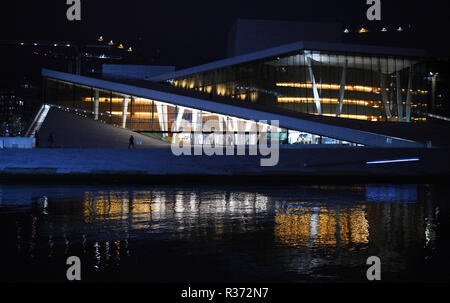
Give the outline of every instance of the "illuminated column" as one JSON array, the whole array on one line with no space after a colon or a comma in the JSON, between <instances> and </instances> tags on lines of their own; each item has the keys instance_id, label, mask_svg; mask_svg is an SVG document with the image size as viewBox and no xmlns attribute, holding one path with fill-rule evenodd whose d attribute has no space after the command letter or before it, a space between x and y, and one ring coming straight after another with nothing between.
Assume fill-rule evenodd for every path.
<instances>
[{"instance_id":1,"label":"illuminated column","mask_svg":"<svg viewBox=\"0 0 450 303\"><path fill-rule=\"evenodd\" d=\"M128 109L129 98L128 97L124 97L123 99L122 116L122 128L126 128L127 113Z\"/></svg>"},{"instance_id":2,"label":"illuminated column","mask_svg":"<svg viewBox=\"0 0 450 303\"><path fill-rule=\"evenodd\" d=\"M321 105L319 94L317 88L315 79L312 67L311 58L309 57L307 57L307 61L310 77L310 79L312 83L312 88L314 96L316 106L318 114L320 115L322 114Z\"/></svg>"},{"instance_id":3,"label":"illuminated column","mask_svg":"<svg viewBox=\"0 0 450 303\"><path fill-rule=\"evenodd\" d=\"M391 112L388 103L388 98L386 90L386 87L384 79L383 74L381 71L381 67L379 72L380 78L380 84L381 92L383 100L386 116L387 120L390 121L391 121L392 115L391 117Z\"/></svg>"},{"instance_id":4,"label":"illuminated column","mask_svg":"<svg viewBox=\"0 0 450 303\"><path fill-rule=\"evenodd\" d=\"M177 107L178 111L177 120L175 126L175 131L179 131L180 126L182 122L182 119L184 114L185 108L183 107Z\"/></svg>"},{"instance_id":5,"label":"illuminated column","mask_svg":"<svg viewBox=\"0 0 450 303\"><path fill-rule=\"evenodd\" d=\"M100 91L96 90L94 92L94 120L98 120L99 112L99 92Z\"/></svg>"},{"instance_id":6,"label":"illuminated column","mask_svg":"<svg viewBox=\"0 0 450 303\"><path fill-rule=\"evenodd\" d=\"M231 122L233 121L230 121L231 117L227 116L226 119L226 128L227 132L225 140L226 141L225 144L227 146L233 146L235 145L234 140L233 128Z\"/></svg>"},{"instance_id":7,"label":"illuminated column","mask_svg":"<svg viewBox=\"0 0 450 303\"><path fill-rule=\"evenodd\" d=\"M401 88L400 73L398 72L396 72L397 99L398 115L398 121L401 122L403 121L403 105L401 93Z\"/></svg>"},{"instance_id":8,"label":"illuminated column","mask_svg":"<svg viewBox=\"0 0 450 303\"><path fill-rule=\"evenodd\" d=\"M109 107L109 112L110 116L109 123L112 124L112 113L113 115L112 110L113 110L112 101L113 97L112 92L110 92Z\"/></svg>"},{"instance_id":9,"label":"illuminated column","mask_svg":"<svg viewBox=\"0 0 450 303\"><path fill-rule=\"evenodd\" d=\"M163 118L163 116L161 104L160 102L155 102L156 107L157 111L158 120L160 128L160 131L164 131Z\"/></svg>"},{"instance_id":10,"label":"illuminated column","mask_svg":"<svg viewBox=\"0 0 450 303\"><path fill-rule=\"evenodd\" d=\"M236 130L235 125L234 118L233 118L229 116L228 118L227 127L230 133L230 137L232 144L233 145L237 145L235 132Z\"/></svg>"},{"instance_id":11,"label":"illuminated column","mask_svg":"<svg viewBox=\"0 0 450 303\"><path fill-rule=\"evenodd\" d=\"M260 124L260 128L261 127L259 131L260 131L259 138L259 142L261 142L264 137L266 141L266 145L267 143L267 133L269 125L267 124Z\"/></svg>"},{"instance_id":12,"label":"illuminated column","mask_svg":"<svg viewBox=\"0 0 450 303\"><path fill-rule=\"evenodd\" d=\"M348 60L345 60L345 61L342 74L341 81L339 96L339 103L337 109L336 116L339 117L342 112L343 106L343 102L345 94L346 76L346 72Z\"/></svg>"},{"instance_id":13,"label":"illuminated column","mask_svg":"<svg viewBox=\"0 0 450 303\"><path fill-rule=\"evenodd\" d=\"M158 114L158 118L161 132L163 132L162 136L165 137L168 130L168 119L167 114L168 116L167 109L167 105L163 104L159 102L156 102L156 105Z\"/></svg>"},{"instance_id":14,"label":"illuminated column","mask_svg":"<svg viewBox=\"0 0 450 303\"><path fill-rule=\"evenodd\" d=\"M193 109L192 110L192 124L191 129L192 133L192 137L191 141L192 145L196 145L197 143L196 133L197 129L197 111Z\"/></svg>"},{"instance_id":15,"label":"illuminated column","mask_svg":"<svg viewBox=\"0 0 450 303\"><path fill-rule=\"evenodd\" d=\"M225 145L224 140L224 136L223 134L224 130L223 125L224 117L223 117L219 115L218 117L219 127L219 132L220 134L218 139L217 137L217 142L220 142L220 145Z\"/></svg>"},{"instance_id":16,"label":"illuminated column","mask_svg":"<svg viewBox=\"0 0 450 303\"><path fill-rule=\"evenodd\" d=\"M240 124L239 122L241 122L236 118L232 118L233 123L233 127L236 132L235 139L236 145L241 145L242 143L242 138L241 129L239 128Z\"/></svg>"},{"instance_id":17,"label":"illuminated column","mask_svg":"<svg viewBox=\"0 0 450 303\"><path fill-rule=\"evenodd\" d=\"M134 101L135 101L133 97L131 97L130 100L130 118L129 122L130 126L130 129L133 130L133 107Z\"/></svg>"},{"instance_id":18,"label":"illuminated column","mask_svg":"<svg viewBox=\"0 0 450 303\"><path fill-rule=\"evenodd\" d=\"M412 80L413 73L412 68L412 66L411 65L409 72L408 88L407 92L406 107L406 122L411 122L411 98Z\"/></svg>"},{"instance_id":19,"label":"illuminated column","mask_svg":"<svg viewBox=\"0 0 450 303\"><path fill-rule=\"evenodd\" d=\"M163 113L164 129L164 131L168 132L169 131L168 126L169 128L168 119L168 108L166 104L164 104L162 105Z\"/></svg>"},{"instance_id":20,"label":"illuminated column","mask_svg":"<svg viewBox=\"0 0 450 303\"><path fill-rule=\"evenodd\" d=\"M199 145L203 144L202 119L202 112L197 110L192 109L192 116L193 144L195 145Z\"/></svg>"},{"instance_id":21,"label":"illuminated column","mask_svg":"<svg viewBox=\"0 0 450 303\"><path fill-rule=\"evenodd\" d=\"M256 145L257 143L257 127L255 122L249 120L248 122L247 120L246 130L249 134L249 145Z\"/></svg>"},{"instance_id":22,"label":"illuminated column","mask_svg":"<svg viewBox=\"0 0 450 303\"><path fill-rule=\"evenodd\" d=\"M176 123L174 124L175 126L173 130L175 132L181 131L180 130L180 126L182 122L182 118L184 114L185 108L183 107L177 107L178 112L177 117ZM172 143L176 143L179 136L179 134L174 134L173 136Z\"/></svg>"}]
</instances>

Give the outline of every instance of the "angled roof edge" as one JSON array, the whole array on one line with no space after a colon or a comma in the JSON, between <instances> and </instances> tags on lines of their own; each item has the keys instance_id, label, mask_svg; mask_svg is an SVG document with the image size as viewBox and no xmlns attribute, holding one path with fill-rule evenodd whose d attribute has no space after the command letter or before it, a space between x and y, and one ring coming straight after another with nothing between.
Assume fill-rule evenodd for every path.
<instances>
[{"instance_id":1,"label":"angled roof edge","mask_svg":"<svg viewBox=\"0 0 450 303\"><path fill-rule=\"evenodd\" d=\"M357 53L398 56L417 57L427 57L427 51L420 49L413 49L389 47L383 46L363 45L340 43L312 42L310 41L300 41L297 42L263 50L250 53L205 64L181 70L160 75L150 78L149 81L159 82L191 75L202 72L253 61L285 54L301 50L331 51Z\"/></svg>"}]
</instances>

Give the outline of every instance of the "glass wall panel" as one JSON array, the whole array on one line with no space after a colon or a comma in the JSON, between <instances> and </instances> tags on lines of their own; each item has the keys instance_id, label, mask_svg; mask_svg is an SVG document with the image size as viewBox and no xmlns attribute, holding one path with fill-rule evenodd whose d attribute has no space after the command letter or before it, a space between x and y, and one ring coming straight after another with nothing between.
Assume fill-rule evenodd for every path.
<instances>
[{"instance_id":1,"label":"glass wall panel","mask_svg":"<svg viewBox=\"0 0 450 303\"><path fill-rule=\"evenodd\" d=\"M75 99L74 100L75 87L73 84L65 82L57 82L58 90L58 96L57 94L58 102L57 100L58 105L61 105L67 107L74 107L74 103Z\"/></svg>"},{"instance_id":2,"label":"glass wall panel","mask_svg":"<svg viewBox=\"0 0 450 303\"><path fill-rule=\"evenodd\" d=\"M84 86L75 85L74 94L74 98L72 106L74 108L82 110L88 117L93 118L94 106L94 89L90 87Z\"/></svg>"},{"instance_id":3,"label":"glass wall panel","mask_svg":"<svg viewBox=\"0 0 450 303\"><path fill-rule=\"evenodd\" d=\"M54 80L46 78L44 79L44 83L45 89L44 87L43 93L45 94L44 97L45 102L51 104L56 104L58 103L57 92L58 86L58 82Z\"/></svg>"},{"instance_id":4,"label":"glass wall panel","mask_svg":"<svg viewBox=\"0 0 450 303\"><path fill-rule=\"evenodd\" d=\"M112 98L111 93L110 91L102 90L98 90L99 103L98 116L98 120L109 124L112 120L112 118L110 114L112 102ZM95 91L94 93L94 99L95 97Z\"/></svg>"},{"instance_id":5,"label":"glass wall panel","mask_svg":"<svg viewBox=\"0 0 450 303\"><path fill-rule=\"evenodd\" d=\"M269 142L273 138L283 144L354 144L335 139L298 131L289 130L254 121L199 110L175 105L170 103L133 96L111 91L48 79L45 79L44 99L47 103L64 107L68 110L77 113L81 112L86 116L117 127L122 127L174 143L205 144L217 146L244 146L255 145L265 139ZM284 90L286 95L297 94L307 91L311 92L311 100L303 100L291 103L293 109L304 104L313 111L317 111L315 96L312 92L312 83L307 81L306 75L297 83L279 86L279 90ZM321 101L327 104L328 100L335 98L335 93L327 84L330 71L327 66L325 73L321 72L321 64L311 64L312 69L317 71L318 78L314 79L317 91L325 96ZM271 67L267 65L262 67L260 81L269 76ZM209 86L214 79L223 79L223 74L213 74L214 77L200 80ZM324 111L331 115L332 110L337 106L337 102L329 101L329 108L324 107ZM305 59L298 57L289 59L291 64ZM239 69L240 76L249 72L245 69ZM265 91L260 95L273 96L271 92ZM279 93L272 102L278 104ZM282 76L278 81L287 81ZM325 90L330 90L329 95L325 95ZM250 78L246 85L252 85ZM314 58L321 60L317 53ZM95 103L98 99L98 109Z\"/></svg>"},{"instance_id":6,"label":"glass wall panel","mask_svg":"<svg viewBox=\"0 0 450 303\"><path fill-rule=\"evenodd\" d=\"M239 102L246 102L317 115L319 105L323 115L378 122L390 120L391 116L393 121L406 121L406 113L410 113L412 121L424 121L428 99L429 84L423 81L425 75L421 58L406 58L382 56L349 54L336 52L312 51L304 50L294 54L230 66L168 81L175 86L204 92L206 97L219 96L227 96ZM408 90L410 70L412 80L408 99ZM338 115L341 94L343 96L342 109ZM407 111L406 103L407 99L411 102L410 111ZM397 94L397 74L399 79L399 94ZM398 118L399 114L403 116L403 120ZM385 92L381 91L384 86Z\"/></svg>"},{"instance_id":7,"label":"glass wall panel","mask_svg":"<svg viewBox=\"0 0 450 303\"><path fill-rule=\"evenodd\" d=\"M132 109L133 110L132 117L132 130L139 131L152 131L153 124L152 122L154 114L153 111L153 101L148 99L140 98L133 98Z\"/></svg>"}]
</instances>

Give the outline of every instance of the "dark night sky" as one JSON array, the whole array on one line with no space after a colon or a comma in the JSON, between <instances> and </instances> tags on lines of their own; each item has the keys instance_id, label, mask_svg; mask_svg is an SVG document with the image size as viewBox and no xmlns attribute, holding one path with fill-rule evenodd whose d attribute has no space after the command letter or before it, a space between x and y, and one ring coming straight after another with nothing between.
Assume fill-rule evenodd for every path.
<instances>
[{"instance_id":1,"label":"dark night sky","mask_svg":"<svg viewBox=\"0 0 450 303\"><path fill-rule=\"evenodd\" d=\"M135 44L138 37L142 37L145 50L149 52L157 48L161 51L163 61L182 67L208 62L225 57L228 31L237 18L248 18L307 21L338 21L345 25L355 26L368 23L365 14L367 7L365 0L311 0L305 1L299 0L291 1L285 0L269 1L237 0L220 1L214 0L202 1L159 1L149 0L145 1L129 0L123 1L101 0L82 0L82 22L70 22L66 20L67 0L23 1L7 1L3 0L0 5L0 40L16 39L65 40L78 41L76 40L93 41L101 34L107 39L112 39ZM382 0L383 24L412 24L420 30L424 38L446 41L448 36L449 12L445 7L447 1L428 0L415 2L411 1ZM15 60L8 60L11 64Z\"/></svg>"}]
</instances>

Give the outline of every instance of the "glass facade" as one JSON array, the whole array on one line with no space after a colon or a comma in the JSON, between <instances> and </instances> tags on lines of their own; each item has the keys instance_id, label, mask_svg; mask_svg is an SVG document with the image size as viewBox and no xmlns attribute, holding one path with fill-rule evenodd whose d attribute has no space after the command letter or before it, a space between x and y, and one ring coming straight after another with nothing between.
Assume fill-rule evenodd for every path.
<instances>
[{"instance_id":1,"label":"glass facade","mask_svg":"<svg viewBox=\"0 0 450 303\"><path fill-rule=\"evenodd\" d=\"M172 143L189 143L195 145L208 144L224 146L256 145L264 136L268 139L275 135L282 144L335 144L356 146L358 144L298 131L284 129L272 126L266 123L243 119L176 105L169 103L100 89L48 78L44 78L44 103L56 105L67 110L78 112L88 117L105 123L132 130L147 135L159 138Z\"/></svg>"},{"instance_id":2,"label":"glass facade","mask_svg":"<svg viewBox=\"0 0 450 303\"><path fill-rule=\"evenodd\" d=\"M331 52L301 50L297 52L274 58L228 66L167 81L174 86L203 92L215 96L224 96L232 98L239 102L249 102L304 113L372 121L399 121L404 122L425 121L429 96L428 82L426 78L426 66L419 58L405 58L388 56L360 55Z\"/></svg>"}]
</instances>

